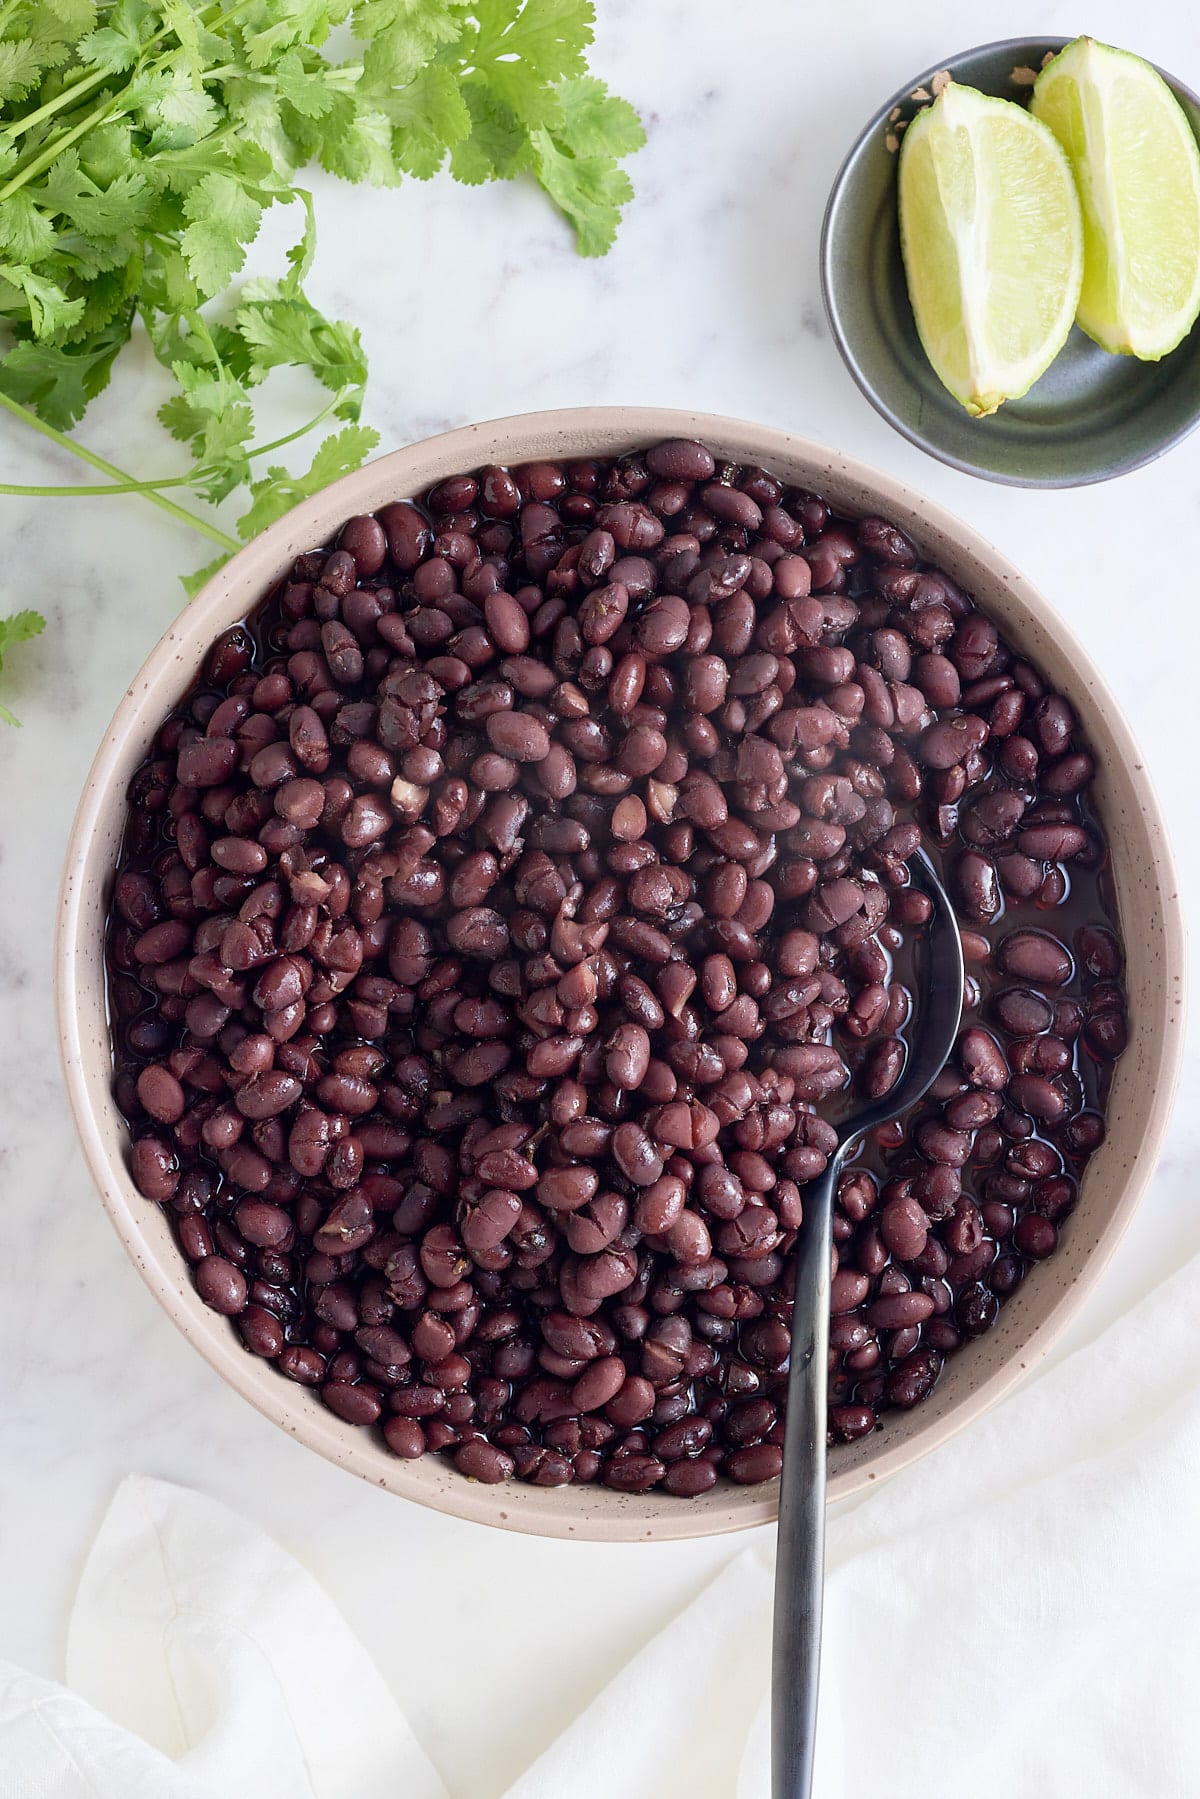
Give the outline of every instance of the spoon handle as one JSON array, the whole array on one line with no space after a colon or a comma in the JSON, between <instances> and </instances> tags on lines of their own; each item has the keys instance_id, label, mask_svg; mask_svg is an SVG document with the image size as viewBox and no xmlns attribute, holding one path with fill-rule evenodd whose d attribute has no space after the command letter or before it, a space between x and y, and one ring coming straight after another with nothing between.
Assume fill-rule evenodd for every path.
<instances>
[{"instance_id":1,"label":"spoon handle","mask_svg":"<svg viewBox=\"0 0 1200 1799\"><path fill-rule=\"evenodd\" d=\"M788 1382L787 1426L780 1491L774 1606L772 1698L772 1799L810 1799L817 1714L824 1573L828 1353L833 1201L842 1158L835 1153L824 1172L805 1192L803 1222L797 1248L793 1345Z\"/></svg>"}]
</instances>

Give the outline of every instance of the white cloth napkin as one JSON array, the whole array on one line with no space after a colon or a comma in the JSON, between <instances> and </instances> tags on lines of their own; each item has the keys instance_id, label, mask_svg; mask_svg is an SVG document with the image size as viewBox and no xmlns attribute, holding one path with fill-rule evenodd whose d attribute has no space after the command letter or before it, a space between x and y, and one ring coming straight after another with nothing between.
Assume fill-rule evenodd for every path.
<instances>
[{"instance_id":1,"label":"white cloth napkin","mask_svg":"<svg viewBox=\"0 0 1200 1799\"><path fill-rule=\"evenodd\" d=\"M1082 1799L1196 1799L1200 1792L1200 1480L1200 1265L1191 1264L1088 1345L831 1528L817 1791L820 1799ZM65 1687L0 1662L0 1799L448 1799L446 1789L364 1650L316 1582L276 1543L197 1493L134 1475L121 1485L88 1559L70 1623ZM625 1668L510 1789L510 1799L768 1799L769 1563L761 1550L746 1550Z\"/></svg>"}]
</instances>

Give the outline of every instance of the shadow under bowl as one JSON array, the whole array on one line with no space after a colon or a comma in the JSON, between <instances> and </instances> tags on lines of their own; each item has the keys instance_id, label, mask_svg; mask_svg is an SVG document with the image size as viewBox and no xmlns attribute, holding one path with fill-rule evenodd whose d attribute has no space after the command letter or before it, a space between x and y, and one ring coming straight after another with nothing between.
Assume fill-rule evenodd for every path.
<instances>
[{"instance_id":1,"label":"shadow under bowl","mask_svg":"<svg viewBox=\"0 0 1200 1799\"><path fill-rule=\"evenodd\" d=\"M1176 350L1156 363L1105 352L1075 325L1058 357L1022 399L1006 401L990 418L972 418L935 376L916 331L901 255L897 205L897 153L887 145L898 118L911 119L924 103L911 98L941 71L986 93L1024 104L1031 89L1012 80L1015 68L1039 70L1045 56L1064 48L1067 38L1010 39L971 49L922 73L896 93L875 115L848 154L830 193L821 238L821 282L832 335L855 382L877 411L915 445L958 470L1010 485L1055 488L1093 484L1129 472L1165 453L1200 423L1200 328L1195 328ZM1200 98L1171 75L1163 73L1200 139Z\"/></svg>"}]
</instances>

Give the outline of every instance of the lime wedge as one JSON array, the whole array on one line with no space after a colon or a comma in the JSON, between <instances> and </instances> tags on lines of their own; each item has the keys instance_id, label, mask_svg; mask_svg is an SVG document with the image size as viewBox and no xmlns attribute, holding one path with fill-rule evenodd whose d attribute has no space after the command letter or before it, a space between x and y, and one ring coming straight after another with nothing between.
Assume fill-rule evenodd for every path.
<instances>
[{"instance_id":1,"label":"lime wedge","mask_svg":"<svg viewBox=\"0 0 1200 1799\"><path fill-rule=\"evenodd\" d=\"M1200 150L1183 109L1159 74L1139 58L1084 37L1074 41L1043 70L1035 86L1031 109L1054 133L1068 155L1078 183L1084 218L1084 276L1077 318L1082 329L1105 349L1155 361L1176 347L1200 314Z\"/></svg>"},{"instance_id":2,"label":"lime wedge","mask_svg":"<svg viewBox=\"0 0 1200 1799\"><path fill-rule=\"evenodd\" d=\"M952 82L909 126L902 141L899 174L899 207L902 251L916 324L924 348L939 379L972 415L983 416L1027 392L1061 349L1076 313L1083 263L1080 207L1067 158L1051 132L1021 107Z\"/></svg>"}]
</instances>

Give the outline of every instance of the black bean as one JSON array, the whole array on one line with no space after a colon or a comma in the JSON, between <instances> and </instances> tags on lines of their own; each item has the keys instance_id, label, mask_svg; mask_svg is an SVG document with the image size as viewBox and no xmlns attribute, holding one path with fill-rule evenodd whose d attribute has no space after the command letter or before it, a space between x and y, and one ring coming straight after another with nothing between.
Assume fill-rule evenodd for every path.
<instances>
[{"instance_id":1,"label":"black bean","mask_svg":"<svg viewBox=\"0 0 1200 1799\"><path fill-rule=\"evenodd\" d=\"M501 711L493 714L488 718L486 728L489 741L500 754L520 763L544 761L550 747L549 731L542 721L526 713Z\"/></svg>"},{"instance_id":2,"label":"black bean","mask_svg":"<svg viewBox=\"0 0 1200 1799\"><path fill-rule=\"evenodd\" d=\"M135 1141L132 1148L132 1171L135 1184L140 1192L148 1199L164 1202L172 1197L179 1183L179 1163L173 1148L165 1139L155 1136L142 1136Z\"/></svg>"},{"instance_id":3,"label":"black bean","mask_svg":"<svg viewBox=\"0 0 1200 1799\"><path fill-rule=\"evenodd\" d=\"M247 1294L247 1282L240 1269L222 1257L210 1254L198 1264L194 1277L197 1290L207 1306L225 1315L236 1315L245 1309Z\"/></svg>"},{"instance_id":4,"label":"black bean","mask_svg":"<svg viewBox=\"0 0 1200 1799\"><path fill-rule=\"evenodd\" d=\"M920 1255L928 1240L929 1220L917 1201L910 1196L898 1196L885 1206L880 1217L880 1230L887 1247L898 1260L908 1262Z\"/></svg>"},{"instance_id":5,"label":"black bean","mask_svg":"<svg viewBox=\"0 0 1200 1799\"><path fill-rule=\"evenodd\" d=\"M686 602L678 596L664 595L653 602L642 614L635 627L635 637L639 647L646 655L663 656L681 648L687 639L690 622L690 613Z\"/></svg>"},{"instance_id":6,"label":"black bean","mask_svg":"<svg viewBox=\"0 0 1200 1799\"><path fill-rule=\"evenodd\" d=\"M739 1448L727 1455L723 1464L723 1472L737 1484L756 1484L776 1478L781 1473L783 1457L782 1449L774 1444L762 1443Z\"/></svg>"},{"instance_id":7,"label":"black bean","mask_svg":"<svg viewBox=\"0 0 1200 1799\"><path fill-rule=\"evenodd\" d=\"M515 1464L512 1457L483 1438L476 1438L463 1444L455 1451L453 1459L458 1472L470 1479L487 1483L500 1483L512 1477L515 1470Z\"/></svg>"},{"instance_id":8,"label":"black bean","mask_svg":"<svg viewBox=\"0 0 1200 1799\"><path fill-rule=\"evenodd\" d=\"M270 1311L258 1304L249 1304L242 1311L239 1318L238 1328L245 1346L251 1353L269 1359L278 1356L284 1345L284 1331L280 1320Z\"/></svg>"},{"instance_id":9,"label":"black bean","mask_svg":"<svg viewBox=\"0 0 1200 1799\"><path fill-rule=\"evenodd\" d=\"M646 465L650 472L664 480L689 482L711 480L716 465L712 454L703 444L688 440L665 440L647 452Z\"/></svg>"},{"instance_id":10,"label":"black bean","mask_svg":"<svg viewBox=\"0 0 1200 1799\"><path fill-rule=\"evenodd\" d=\"M1069 954L1061 943L1047 932L1029 929L1012 932L1000 946L998 957L1000 967L1007 973L1045 986L1060 987L1070 979L1073 965Z\"/></svg>"}]
</instances>

